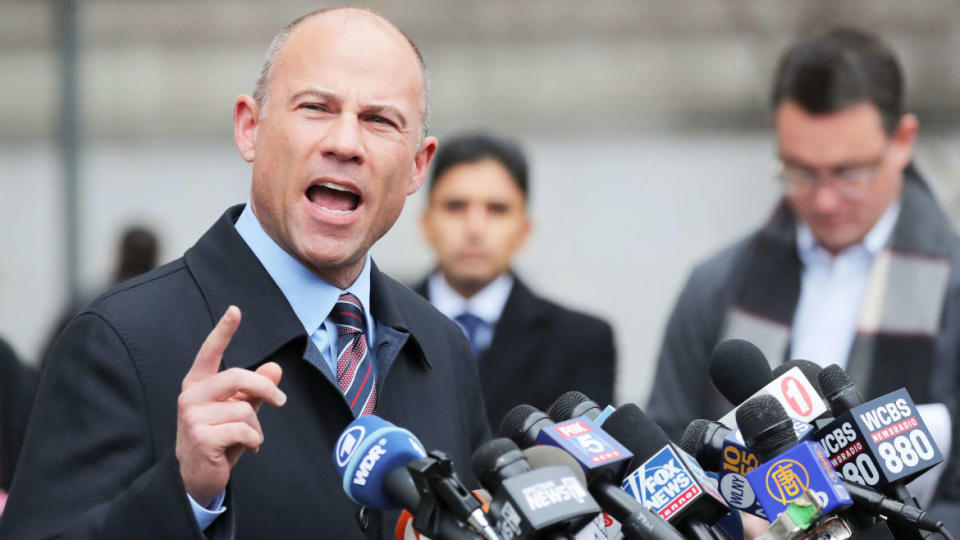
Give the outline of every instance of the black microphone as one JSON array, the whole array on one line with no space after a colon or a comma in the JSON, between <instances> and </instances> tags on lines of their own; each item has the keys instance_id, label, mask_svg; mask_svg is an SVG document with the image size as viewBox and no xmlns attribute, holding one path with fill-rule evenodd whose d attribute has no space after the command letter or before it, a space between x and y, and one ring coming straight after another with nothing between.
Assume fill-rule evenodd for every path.
<instances>
[{"instance_id":1,"label":"black microphone","mask_svg":"<svg viewBox=\"0 0 960 540\"><path fill-rule=\"evenodd\" d=\"M533 470L551 466L561 466L571 469L581 484L586 489L587 481L582 468L572 456L559 448L551 446L539 445L524 449L523 452ZM620 523L606 513L600 513L594 521L587 525L575 534L575 540L623 540Z\"/></svg>"},{"instance_id":2,"label":"black microphone","mask_svg":"<svg viewBox=\"0 0 960 540\"><path fill-rule=\"evenodd\" d=\"M820 383L835 419L820 429L817 436L821 444L828 452L831 463L846 480L876 489L903 504L920 507L906 486L907 482L940 463L942 459L907 392L902 389L867 402L842 368L834 364L823 369L820 374ZM914 530L894 526L898 538L915 539L924 537Z\"/></svg>"},{"instance_id":3,"label":"black microphone","mask_svg":"<svg viewBox=\"0 0 960 540\"><path fill-rule=\"evenodd\" d=\"M696 459L706 471L719 472L723 458L723 442L731 430L722 424L704 419L696 419L689 424L682 435L680 446L684 451Z\"/></svg>"},{"instance_id":4,"label":"black microphone","mask_svg":"<svg viewBox=\"0 0 960 540\"><path fill-rule=\"evenodd\" d=\"M585 417L595 421L602 413L603 408L584 394L578 391L570 391L561 395L549 408L547 412L550 418L557 422L568 420L579 417Z\"/></svg>"},{"instance_id":5,"label":"black microphone","mask_svg":"<svg viewBox=\"0 0 960 540\"><path fill-rule=\"evenodd\" d=\"M738 339L730 339L717 345L709 357L709 372L715 387L731 404L735 406L747 400L756 392L765 386L774 379L770 366L762 351L749 341Z\"/></svg>"},{"instance_id":6,"label":"black microphone","mask_svg":"<svg viewBox=\"0 0 960 540\"><path fill-rule=\"evenodd\" d=\"M711 527L730 511L722 497L710 483L700 466L672 443L662 429L635 404L627 404L618 408L603 424L604 429L630 450L634 455L631 465L632 472L626 476L622 484L623 488L648 509L655 511L688 538L705 539L715 539L715 534Z\"/></svg>"},{"instance_id":7,"label":"black microphone","mask_svg":"<svg viewBox=\"0 0 960 540\"><path fill-rule=\"evenodd\" d=\"M808 423L821 416L828 410L818 390L807 375L812 363L797 360L784 363L775 376L762 352L755 345L743 340L730 340L720 344L711 355L710 373L716 387L736 407L717 421L731 428L736 428L736 408L751 397L763 394L775 396L787 410L792 418Z\"/></svg>"},{"instance_id":8,"label":"black microphone","mask_svg":"<svg viewBox=\"0 0 960 540\"><path fill-rule=\"evenodd\" d=\"M823 504L825 513L841 508L852 500L856 509L871 516L882 515L891 521L935 531L942 527L942 523L916 507L902 504L840 479L826 459L826 454L818 442L798 442L793 423L779 402L771 396L761 395L750 399L738 411L738 422L746 444L761 461L761 465L747 473L747 478L771 519L775 518L797 494L797 490L813 490Z\"/></svg>"},{"instance_id":9,"label":"black microphone","mask_svg":"<svg viewBox=\"0 0 960 540\"><path fill-rule=\"evenodd\" d=\"M503 540L526 538L573 538L576 531L593 520L601 509L573 472L566 467L556 466L532 469L527 459L514 442L506 438L496 438L485 443L475 452L472 462L474 472L481 482L493 495L490 505L490 514L494 516L495 528Z\"/></svg>"},{"instance_id":10,"label":"black microphone","mask_svg":"<svg viewBox=\"0 0 960 540\"><path fill-rule=\"evenodd\" d=\"M522 448L543 444L558 446L569 453L586 472L588 489L603 510L621 523L621 531L626 538L647 540L662 539L682 539L681 535L664 520L638 503L618 486L625 470L625 466L632 455L601 429L585 418L554 424L546 414L529 405L519 405L506 414L498 433L511 439Z\"/></svg>"},{"instance_id":11,"label":"black microphone","mask_svg":"<svg viewBox=\"0 0 960 540\"><path fill-rule=\"evenodd\" d=\"M852 382L844 370L836 364L830 364L818 374L818 381L821 387L822 394L830 406L832 414L836 417L863 403L864 399L858 388Z\"/></svg>"}]
</instances>

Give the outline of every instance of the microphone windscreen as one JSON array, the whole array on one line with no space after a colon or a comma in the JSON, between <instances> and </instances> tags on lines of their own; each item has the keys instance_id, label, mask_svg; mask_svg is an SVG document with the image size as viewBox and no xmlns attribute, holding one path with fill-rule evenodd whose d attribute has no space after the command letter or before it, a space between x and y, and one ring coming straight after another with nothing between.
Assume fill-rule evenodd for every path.
<instances>
[{"instance_id":1,"label":"microphone windscreen","mask_svg":"<svg viewBox=\"0 0 960 540\"><path fill-rule=\"evenodd\" d=\"M602 425L603 430L620 442L633 456L628 470L634 470L670 442L669 438L659 425L651 419L636 405L631 402L616 409Z\"/></svg>"},{"instance_id":2,"label":"microphone windscreen","mask_svg":"<svg viewBox=\"0 0 960 540\"><path fill-rule=\"evenodd\" d=\"M853 384L846 372L839 366L835 364L831 364L822 369L819 374L818 379L819 384L822 390L822 395L828 397L844 389L849 387Z\"/></svg>"},{"instance_id":3,"label":"microphone windscreen","mask_svg":"<svg viewBox=\"0 0 960 540\"><path fill-rule=\"evenodd\" d=\"M588 402L596 407L598 414L601 409L588 396L578 391L569 391L560 396L548 409L547 414L556 422L562 422L581 415L574 414L574 410L579 406Z\"/></svg>"},{"instance_id":4,"label":"microphone windscreen","mask_svg":"<svg viewBox=\"0 0 960 540\"><path fill-rule=\"evenodd\" d=\"M499 430L499 436L506 437L515 440L524 430L525 423L530 416L540 412L538 409L530 405L522 404L515 407L506 414L501 423Z\"/></svg>"},{"instance_id":5,"label":"microphone windscreen","mask_svg":"<svg viewBox=\"0 0 960 540\"><path fill-rule=\"evenodd\" d=\"M787 414L782 405L775 397L766 394L762 394L749 399L738 408L736 414L737 425L748 448L760 457L772 449L779 448L788 442L797 440L792 421ZM761 441L757 438L762 435Z\"/></svg>"},{"instance_id":6,"label":"microphone windscreen","mask_svg":"<svg viewBox=\"0 0 960 540\"><path fill-rule=\"evenodd\" d=\"M774 379L795 367L799 368L807 379L822 398L824 395L819 379L819 374L824 370L819 365L812 361L800 359L796 359L785 362L772 371L772 375Z\"/></svg>"},{"instance_id":7,"label":"microphone windscreen","mask_svg":"<svg viewBox=\"0 0 960 540\"><path fill-rule=\"evenodd\" d=\"M680 443L680 447L688 454L699 460L698 454L703 441L704 436L711 422L705 419L696 419L689 424L683 434Z\"/></svg>"},{"instance_id":8,"label":"microphone windscreen","mask_svg":"<svg viewBox=\"0 0 960 540\"><path fill-rule=\"evenodd\" d=\"M472 469L476 477L483 485L495 491L499 488L502 481L498 472L503 464L501 460L505 458L509 459L510 453L515 452L513 461L522 456L519 448L511 439L501 437L492 439L481 445L472 456Z\"/></svg>"},{"instance_id":9,"label":"microphone windscreen","mask_svg":"<svg viewBox=\"0 0 960 540\"><path fill-rule=\"evenodd\" d=\"M568 467L573 471L574 475L583 486L586 487L586 478L582 468L574 458L564 451L556 447L552 446L538 445L523 450L523 453L526 457L532 469L538 469L553 466L564 466Z\"/></svg>"},{"instance_id":10,"label":"microphone windscreen","mask_svg":"<svg viewBox=\"0 0 960 540\"><path fill-rule=\"evenodd\" d=\"M732 339L720 343L711 353L709 361L709 368L712 381L719 392L732 404L736 406L746 400L752 395L774 379L769 364L761 350L750 342L738 339Z\"/></svg>"}]
</instances>

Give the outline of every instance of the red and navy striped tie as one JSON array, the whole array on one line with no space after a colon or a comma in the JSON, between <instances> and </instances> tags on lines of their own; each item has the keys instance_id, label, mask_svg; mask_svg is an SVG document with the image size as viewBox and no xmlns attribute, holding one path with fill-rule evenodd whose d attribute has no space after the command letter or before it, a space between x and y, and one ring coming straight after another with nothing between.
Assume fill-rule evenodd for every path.
<instances>
[{"instance_id":1,"label":"red and navy striped tie","mask_svg":"<svg viewBox=\"0 0 960 540\"><path fill-rule=\"evenodd\" d=\"M376 375L372 360L369 355L364 331L366 322L360 301L352 293L344 293L338 299L330 316L337 326L338 340L337 378L338 384L355 416L372 414L376 405L377 391Z\"/></svg>"}]
</instances>

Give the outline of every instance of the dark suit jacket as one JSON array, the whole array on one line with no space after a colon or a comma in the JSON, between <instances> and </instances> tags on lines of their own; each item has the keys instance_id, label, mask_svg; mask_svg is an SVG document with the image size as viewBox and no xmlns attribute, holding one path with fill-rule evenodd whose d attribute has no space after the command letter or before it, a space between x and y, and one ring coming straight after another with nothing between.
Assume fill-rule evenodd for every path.
<instances>
[{"instance_id":1,"label":"dark suit jacket","mask_svg":"<svg viewBox=\"0 0 960 540\"><path fill-rule=\"evenodd\" d=\"M10 346L0 339L0 489L9 491L21 448L37 386L37 376L33 369L22 364Z\"/></svg>"},{"instance_id":2,"label":"dark suit jacket","mask_svg":"<svg viewBox=\"0 0 960 540\"><path fill-rule=\"evenodd\" d=\"M536 295L517 277L495 329L490 347L479 358L480 381L489 421L494 431L498 430L503 417L516 405L525 403L545 411L562 394L571 390L581 391L602 406L612 403L615 368L615 349L612 327L604 321L586 314L569 310ZM428 298L427 281L425 280L414 289Z\"/></svg>"},{"instance_id":3,"label":"dark suit jacket","mask_svg":"<svg viewBox=\"0 0 960 540\"><path fill-rule=\"evenodd\" d=\"M0 537L11 540L62 535L66 538L202 538L185 493L174 453L177 403L181 382L203 340L230 303L241 307L243 320L223 359L223 367L252 368L272 359L284 369L280 386L289 398L282 408L264 407L258 415L266 438L258 454L244 455L231 473L226 510L207 531L207 536L247 538L392 538L397 513L370 512L366 533L358 526L359 507L346 498L331 459L335 440L353 417L339 390L304 357L308 337L281 292L232 226L242 207L231 209L179 260L109 290L73 320L54 347L43 376L16 479L0 529ZM471 450L488 435L476 371L463 359L471 353L463 334L427 302L374 268L371 275L371 309L380 334L394 332L409 336L388 369L382 372L377 414L416 433L427 449L444 449L454 458L460 474L468 478Z\"/></svg>"}]
</instances>

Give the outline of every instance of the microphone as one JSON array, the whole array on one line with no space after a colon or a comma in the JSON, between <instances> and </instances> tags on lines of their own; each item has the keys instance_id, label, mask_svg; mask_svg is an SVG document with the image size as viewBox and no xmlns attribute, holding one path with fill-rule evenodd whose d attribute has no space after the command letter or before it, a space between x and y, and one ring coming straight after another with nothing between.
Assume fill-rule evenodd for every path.
<instances>
[{"instance_id":1,"label":"microphone","mask_svg":"<svg viewBox=\"0 0 960 540\"><path fill-rule=\"evenodd\" d=\"M721 468L725 458L720 452L727 449L726 444L734 433L721 424L704 420L695 420L686 429L681 446L685 451L695 457L709 470L715 470ZM854 502L855 508L892 518L903 513L910 520L919 522L921 510L916 507L891 500L869 489L858 486L847 481L842 481ZM724 491L724 483L721 475L720 492L732 505L736 506ZM925 525L932 528L935 520L927 515ZM753 490L748 483L747 487L749 497L755 497ZM889 533L882 530L881 534L888 537Z\"/></svg>"},{"instance_id":2,"label":"microphone","mask_svg":"<svg viewBox=\"0 0 960 540\"><path fill-rule=\"evenodd\" d=\"M893 521L932 531L939 531L943 524L918 508L889 499L880 494L841 479L827 461L826 453L818 442L798 442L790 426L791 422L777 400L769 396L759 396L748 401L738 412L745 441L761 461L761 465L746 475L769 516L778 516L795 497L796 491L810 489L820 500L826 514L855 502L857 509L866 511L871 515L882 515Z\"/></svg>"},{"instance_id":3,"label":"microphone","mask_svg":"<svg viewBox=\"0 0 960 540\"><path fill-rule=\"evenodd\" d=\"M730 339L718 344L712 352L708 360L710 376L717 390L734 406L742 403L774 379L768 362L762 351L749 341L738 339Z\"/></svg>"},{"instance_id":4,"label":"microphone","mask_svg":"<svg viewBox=\"0 0 960 540\"><path fill-rule=\"evenodd\" d=\"M683 537L661 518L638 503L617 486L632 454L586 418L579 418L560 423L554 424L546 414L529 405L519 405L506 414L498 433L513 440L522 448L541 444L559 447L571 455L585 472L589 491L604 510L621 523L621 531L628 539L679 539Z\"/></svg>"},{"instance_id":5,"label":"microphone","mask_svg":"<svg viewBox=\"0 0 960 540\"><path fill-rule=\"evenodd\" d=\"M793 429L793 423L777 399L766 394L751 398L737 410L737 419L746 445L758 458L760 465L745 474L765 513L772 522L795 500L805 491L809 489L818 497L825 514L852 505L852 499L833 469L826 463L826 455L818 443L799 442Z\"/></svg>"},{"instance_id":6,"label":"microphone","mask_svg":"<svg viewBox=\"0 0 960 540\"><path fill-rule=\"evenodd\" d=\"M483 485L494 494L490 507L495 520L497 532L504 539L539 537L573 538L572 533L587 524L600 512L600 508L571 470L562 466L551 466L533 470L525 456L512 440L504 438L497 438L484 443L473 455L472 463L474 472Z\"/></svg>"},{"instance_id":7,"label":"microphone","mask_svg":"<svg viewBox=\"0 0 960 540\"><path fill-rule=\"evenodd\" d=\"M603 409L599 405L584 394L578 391L570 391L561 395L548 409L547 414L554 422L560 422L583 416L595 421L603 413Z\"/></svg>"},{"instance_id":8,"label":"microphone","mask_svg":"<svg viewBox=\"0 0 960 540\"><path fill-rule=\"evenodd\" d=\"M417 529L435 538L446 539L474 538L474 534L463 527L464 522L487 540L499 540L483 514L479 501L465 488L452 470L452 463L443 453L435 452L428 456L419 440L410 432L374 415L364 415L351 422L339 437L333 453L334 464L342 479L344 491L350 499L361 505L380 510L396 510L405 508L415 515ZM442 506L435 504L436 497L440 499Z\"/></svg>"},{"instance_id":9,"label":"microphone","mask_svg":"<svg viewBox=\"0 0 960 540\"><path fill-rule=\"evenodd\" d=\"M847 479L858 484L874 487L908 504L916 504L904 485L944 460L943 456L922 420L908 392L902 388L875 399L865 402L859 392L842 369L835 365L826 367L821 374L821 383L836 417L832 422L820 430L821 443L830 454L831 463Z\"/></svg>"},{"instance_id":10,"label":"microphone","mask_svg":"<svg viewBox=\"0 0 960 540\"><path fill-rule=\"evenodd\" d=\"M719 423L700 419L690 423L681 438L681 448L700 462L706 470L718 473L719 477L718 487L721 494L730 506L768 520L768 518L745 475L759 465L760 461L746 445L739 429L732 430ZM793 429L798 440L811 440L816 431L808 424L793 419Z\"/></svg>"},{"instance_id":11,"label":"microphone","mask_svg":"<svg viewBox=\"0 0 960 540\"><path fill-rule=\"evenodd\" d=\"M906 390L901 389L867 402L841 367L832 364L820 372L820 382L835 419L821 428L818 434L821 445L827 450L831 463L846 480L876 489L904 504L920 507L905 485L909 482L944 460ZM894 530L899 538L921 538L915 530Z\"/></svg>"},{"instance_id":12,"label":"microphone","mask_svg":"<svg viewBox=\"0 0 960 540\"><path fill-rule=\"evenodd\" d=\"M586 487L586 478L581 467L570 455L556 447L550 446L534 446L522 450L533 469L537 469L550 466L564 466L570 468L581 484ZM598 519L585 527L574 537L578 540L618 540L623 538L620 523L604 512L597 516Z\"/></svg>"},{"instance_id":13,"label":"microphone","mask_svg":"<svg viewBox=\"0 0 960 540\"><path fill-rule=\"evenodd\" d=\"M430 540L430 538L419 533L414 527L414 517L409 510L404 509L398 519L395 529L395 536L396 540ZM485 514L489 511L489 504L490 496L486 489L473 490L474 495L482 504L482 508Z\"/></svg>"},{"instance_id":14,"label":"microphone","mask_svg":"<svg viewBox=\"0 0 960 540\"><path fill-rule=\"evenodd\" d=\"M827 408L814 386L797 365L786 362L791 366L778 376L774 377L761 351L755 346L744 340L729 340L718 346L711 355L710 373L715 385L721 393L736 406L751 397L766 394L776 397L791 417L806 423L811 422L825 413ZM736 407L717 421L731 428L736 428Z\"/></svg>"},{"instance_id":15,"label":"microphone","mask_svg":"<svg viewBox=\"0 0 960 540\"><path fill-rule=\"evenodd\" d=\"M712 485L699 465L671 442L661 428L634 404L627 404L618 408L604 423L604 428L634 454L631 464L632 472L623 480L621 487L645 507L656 512L688 538L707 539L715 538L711 529L729 510L722 497Z\"/></svg>"}]
</instances>

